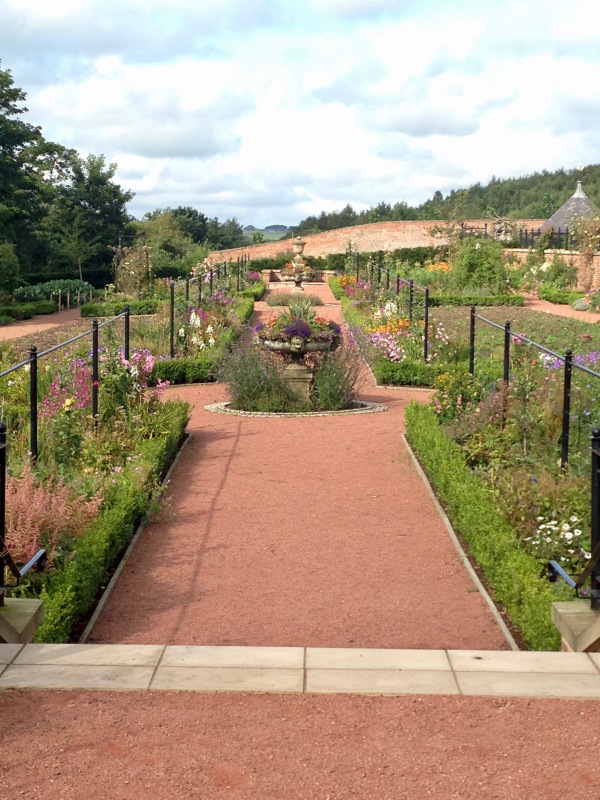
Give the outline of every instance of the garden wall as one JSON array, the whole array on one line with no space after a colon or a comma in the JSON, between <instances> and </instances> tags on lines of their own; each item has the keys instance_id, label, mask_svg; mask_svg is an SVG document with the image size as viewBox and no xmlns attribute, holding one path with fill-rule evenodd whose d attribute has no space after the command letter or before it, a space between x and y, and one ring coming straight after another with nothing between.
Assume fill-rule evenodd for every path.
<instances>
[{"instance_id":1,"label":"garden wall","mask_svg":"<svg viewBox=\"0 0 600 800\"><path fill-rule=\"evenodd\" d=\"M438 246L446 243L445 236L432 237L431 232L433 227L448 225L446 221L403 221L374 223L349 227L303 236L306 242L304 256L325 256L331 253L344 253L350 241L353 248L362 252L387 251L404 248ZM238 256L247 255L250 259L274 257L291 250L291 242L287 240L213 252L210 257L236 260ZM519 220L515 222L519 228L539 228L545 220ZM480 228L490 224L489 219L465 221L465 225Z\"/></svg>"},{"instance_id":2,"label":"garden wall","mask_svg":"<svg viewBox=\"0 0 600 800\"><path fill-rule=\"evenodd\" d=\"M577 267L578 273L577 289L583 291L587 291L591 288L596 289L600 289L600 253L593 255L587 255L574 251L552 249L544 250L545 263L551 263L556 255L562 257L568 264L572 263ZM505 255L514 255L518 261L523 262L531 250L522 248L520 249L506 249Z\"/></svg>"}]
</instances>

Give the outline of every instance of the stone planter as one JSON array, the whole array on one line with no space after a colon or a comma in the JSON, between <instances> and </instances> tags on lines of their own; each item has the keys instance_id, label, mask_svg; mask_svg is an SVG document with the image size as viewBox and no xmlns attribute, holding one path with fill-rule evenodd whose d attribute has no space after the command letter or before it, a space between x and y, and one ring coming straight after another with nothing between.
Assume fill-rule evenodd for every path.
<instances>
[{"instance_id":1,"label":"stone planter","mask_svg":"<svg viewBox=\"0 0 600 800\"><path fill-rule=\"evenodd\" d=\"M268 340L260 340L260 346L264 349L289 356L290 360L283 369L285 378L295 395L302 400L308 402L310 397L310 391L312 379L312 372L303 362L303 358L306 353L331 351L337 349L339 342L336 338L331 341L312 340L297 336L288 341Z\"/></svg>"}]
</instances>

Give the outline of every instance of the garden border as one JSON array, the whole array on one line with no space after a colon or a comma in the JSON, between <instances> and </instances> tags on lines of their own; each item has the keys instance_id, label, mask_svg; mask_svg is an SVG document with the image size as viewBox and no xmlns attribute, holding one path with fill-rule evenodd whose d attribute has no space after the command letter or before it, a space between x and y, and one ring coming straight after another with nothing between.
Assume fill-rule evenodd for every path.
<instances>
[{"instance_id":1,"label":"garden border","mask_svg":"<svg viewBox=\"0 0 600 800\"><path fill-rule=\"evenodd\" d=\"M305 412L284 412L280 413L272 412L254 412L232 409L229 402L214 403L204 406L205 410L213 413L226 414L249 417L272 418L315 417L356 414L376 413L387 411L388 407L379 403L364 401L353 401L358 407L349 409L340 410Z\"/></svg>"}]
</instances>

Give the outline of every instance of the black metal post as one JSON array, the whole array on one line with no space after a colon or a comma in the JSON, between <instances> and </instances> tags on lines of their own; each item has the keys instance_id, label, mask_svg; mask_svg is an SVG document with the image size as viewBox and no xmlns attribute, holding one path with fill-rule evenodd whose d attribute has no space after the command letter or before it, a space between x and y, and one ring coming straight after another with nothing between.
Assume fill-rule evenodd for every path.
<instances>
[{"instance_id":1,"label":"black metal post","mask_svg":"<svg viewBox=\"0 0 600 800\"><path fill-rule=\"evenodd\" d=\"M475 306L471 306L470 315L470 333L469 356L469 370L470 376L474 374L475 343L476 310Z\"/></svg>"},{"instance_id":2,"label":"black metal post","mask_svg":"<svg viewBox=\"0 0 600 800\"><path fill-rule=\"evenodd\" d=\"M398 274L396 277L396 294L397 296L400 292L400 277Z\"/></svg>"},{"instance_id":3,"label":"black metal post","mask_svg":"<svg viewBox=\"0 0 600 800\"><path fill-rule=\"evenodd\" d=\"M370 259L370 282L372 288L373 284L374 264L374 263L372 259Z\"/></svg>"},{"instance_id":4,"label":"black metal post","mask_svg":"<svg viewBox=\"0 0 600 800\"><path fill-rule=\"evenodd\" d=\"M204 279L204 274L198 274L198 303L199 307L202 301L202 283Z\"/></svg>"},{"instance_id":5,"label":"black metal post","mask_svg":"<svg viewBox=\"0 0 600 800\"><path fill-rule=\"evenodd\" d=\"M358 252L357 252L355 257L356 277L357 282L359 281L360 265L360 257Z\"/></svg>"},{"instance_id":6,"label":"black metal post","mask_svg":"<svg viewBox=\"0 0 600 800\"><path fill-rule=\"evenodd\" d=\"M174 343L175 314L175 285L173 281L171 281L170 286L170 356L172 360L175 354Z\"/></svg>"},{"instance_id":7,"label":"black metal post","mask_svg":"<svg viewBox=\"0 0 600 800\"><path fill-rule=\"evenodd\" d=\"M125 308L124 337L124 356L125 360L129 361L130 355L130 306L126 304Z\"/></svg>"},{"instance_id":8,"label":"black metal post","mask_svg":"<svg viewBox=\"0 0 600 800\"><path fill-rule=\"evenodd\" d=\"M185 283L185 297L186 301L189 300L189 296L190 282L189 277L187 277Z\"/></svg>"},{"instance_id":9,"label":"black metal post","mask_svg":"<svg viewBox=\"0 0 600 800\"><path fill-rule=\"evenodd\" d=\"M236 286L236 290L240 292L240 258L238 255L237 262L237 271Z\"/></svg>"},{"instance_id":10,"label":"black metal post","mask_svg":"<svg viewBox=\"0 0 600 800\"><path fill-rule=\"evenodd\" d=\"M567 350L565 355L564 374L564 385L562 425L561 450L561 467L564 468L568 462L569 454L570 418L571 391L572 377L572 350Z\"/></svg>"},{"instance_id":11,"label":"black metal post","mask_svg":"<svg viewBox=\"0 0 600 800\"><path fill-rule=\"evenodd\" d=\"M389 290L390 288L390 275L389 270L386 270L386 289Z\"/></svg>"},{"instance_id":12,"label":"black metal post","mask_svg":"<svg viewBox=\"0 0 600 800\"><path fill-rule=\"evenodd\" d=\"M428 351L429 347L428 338L429 330L428 332L429 320L429 290L428 286L425 290L425 298L424 321L424 361L427 362L428 358Z\"/></svg>"},{"instance_id":13,"label":"black metal post","mask_svg":"<svg viewBox=\"0 0 600 800\"><path fill-rule=\"evenodd\" d=\"M92 322L92 403L92 415L94 419L94 424L96 428L98 424L98 413L99 409L98 400L99 378L99 338L98 319L94 318Z\"/></svg>"},{"instance_id":14,"label":"black metal post","mask_svg":"<svg viewBox=\"0 0 600 800\"><path fill-rule=\"evenodd\" d=\"M3 554L5 549L4 545L5 535L5 510L6 488L6 424L0 421L0 585L4 586L4 578L6 562ZM0 606L4 606L4 593L0 593Z\"/></svg>"},{"instance_id":15,"label":"black metal post","mask_svg":"<svg viewBox=\"0 0 600 800\"><path fill-rule=\"evenodd\" d=\"M37 346L31 346L30 349L30 454L33 465L37 463L38 453L38 404L37 400L38 390L38 369Z\"/></svg>"},{"instance_id":16,"label":"black metal post","mask_svg":"<svg viewBox=\"0 0 600 800\"><path fill-rule=\"evenodd\" d=\"M505 325L504 346L504 365L503 378L505 385L508 384L510 372L510 334L511 324L508 320Z\"/></svg>"},{"instance_id":17,"label":"black metal post","mask_svg":"<svg viewBox=\"0 0 600 800\"><path fill-rule=\"evenodd\" d=\"M212 298L213 292L213 275L214 271L211 269L209 274L210 276L210 294Z\"/></svg>"},{"instance_id":18,"label":"black metal post","mask_svg":"<svg viewBox=\"0 0 600 800\"><path fill-rule=\"evenodd\" d=\"M409 322L412 323L413 317L413 313L414 291L414 280L411 279L409 283Z\"/></svg>"},{"instance_id":19,"label":"black metal post","mask_svg":"<svg viewBox=\"0 0 600 800\"><path fill-rule=\"evenodd\" d=\"M596 427L592 430L591 445L592 452L591 467L591 553L595 552L600 542L600 428ZM600 565L596 564L593 568L590 576L591 584L591 607L594 611L600 609Z\"/></svg>"}]
</instances>

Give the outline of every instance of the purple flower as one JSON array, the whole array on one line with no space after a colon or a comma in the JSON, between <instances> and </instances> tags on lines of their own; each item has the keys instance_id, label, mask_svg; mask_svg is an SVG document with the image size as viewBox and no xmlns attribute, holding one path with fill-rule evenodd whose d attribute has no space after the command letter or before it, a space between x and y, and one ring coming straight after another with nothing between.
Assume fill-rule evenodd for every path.
<instances>
[{"instance_id":1,"label":"purple flower","mask_svg":"<svg viewBox=\"0 0 600 800\"><path fill-rule=\"evenodd\" d=\"M293 319L291 323L285 327L285 332L289 337L293 337L297 336L308 339L312 334L312 329L308 323L301 319Z\"/></svg>"},{"instance_id":2,"label":"purple flower","mask_svg":"<svg viewBox=\"0 0 600 800\"><path fill-rule=\"evenodd\" d=\"M260 332L261 331L265 328L265 324L263 323L258 323L257 325L252 328L252 331L256 333Z\"/></svg>"},{"instance_id":3,"label":"purple flower","mask_svg":"<svg viewBox=\"0 0 600 800\"><path fill-rule=\"evenodd\" d=\"M332 321L329 322L329 327L331 331L337 334L341 334L341 328L339 324L332 320Z\"/></svg>"}]
</instances>

